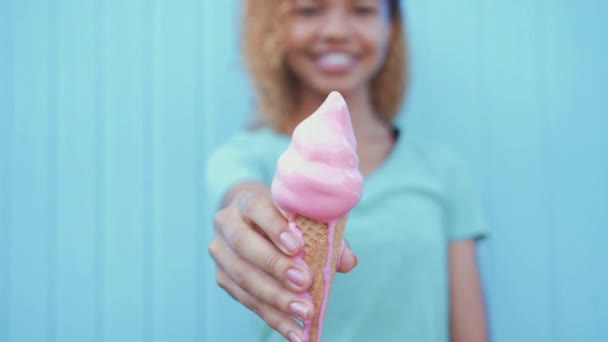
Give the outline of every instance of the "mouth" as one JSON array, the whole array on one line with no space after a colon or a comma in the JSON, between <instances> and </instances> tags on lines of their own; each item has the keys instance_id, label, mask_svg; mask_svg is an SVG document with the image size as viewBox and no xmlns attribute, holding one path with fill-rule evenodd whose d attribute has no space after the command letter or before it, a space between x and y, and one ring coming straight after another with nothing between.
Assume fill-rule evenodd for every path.
<instances>
[{"instance_id":1,"label":"mouth","mask_svg":"<svg viewBox=\"0 0 608 342\"><path fill-rule=\"evenodd\" d=\"M316 56L315 60L315 64L319 70L325 73L330 73L334 74L339 73L345 73L349 71L354 67L356 60L352 54L343 52L331 52L327 53L324 53Z\"/></svg>"}]
</instances>

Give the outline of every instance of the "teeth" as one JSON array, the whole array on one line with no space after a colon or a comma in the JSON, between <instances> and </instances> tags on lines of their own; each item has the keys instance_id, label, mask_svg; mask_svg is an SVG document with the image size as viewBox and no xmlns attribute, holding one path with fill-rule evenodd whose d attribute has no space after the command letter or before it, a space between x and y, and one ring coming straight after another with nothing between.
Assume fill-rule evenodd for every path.
<instances>
[{"instance_id":1,"label":"teeth","mask_svg":"<svg viewBox=\"0 0 608 342\"><path fill-rule=\"evenodd\" d=\"M335 66L350 64L352 61L352 56L348 54L344 53L330 53L322 55L319 59L319 62L324 65Z\"/></svg>"}]
</instances>

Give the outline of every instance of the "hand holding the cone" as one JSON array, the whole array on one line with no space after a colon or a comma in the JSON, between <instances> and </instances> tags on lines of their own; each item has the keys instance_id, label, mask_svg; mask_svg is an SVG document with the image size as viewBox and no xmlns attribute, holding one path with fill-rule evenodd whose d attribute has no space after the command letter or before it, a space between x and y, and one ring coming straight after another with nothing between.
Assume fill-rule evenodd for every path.
<instances>
[{"instance_id":1,"label":"hand holding the cone","mask_svg":"<svg viewBox=\"0 0 608 342\"><path fill-rule=\"evenodd\" d=\"M295 261L292 257L302 252L304 245L302 239L289 230L287 220L272 202L268 187L260 183L244 182L233 188L225 197L225 207L218 212L214 219L215 236L209 246L209 251L216 264L216 279L219 285L238 301L257 314L287 339L305 341L304 331L292 317L305 321L312 318L315 310L311 300L302 297L297 294L308 290L312 283L312 275L307 265ZM337 271L346 273L356 265L356 257L346 245L338 262Z\"/></svg>"}]
</instances>

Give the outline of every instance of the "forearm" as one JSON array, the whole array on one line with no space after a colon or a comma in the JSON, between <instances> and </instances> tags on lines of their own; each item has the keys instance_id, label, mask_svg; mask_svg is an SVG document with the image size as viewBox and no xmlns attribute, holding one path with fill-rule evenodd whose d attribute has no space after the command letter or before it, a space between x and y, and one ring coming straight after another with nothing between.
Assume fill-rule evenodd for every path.
<instances>
[{"instance_id":1,"label":"forearm","mask_svg":"<svg viewBox=\"0 0 608 342\"><path fill-rule=\"evenodd\" d=\"M450 330L452 342L488 342L487 321L480 276L478 271L475 252L475 240L464 240L450 243L449 249L450 263Z\"/></svg>"}]
</instances>

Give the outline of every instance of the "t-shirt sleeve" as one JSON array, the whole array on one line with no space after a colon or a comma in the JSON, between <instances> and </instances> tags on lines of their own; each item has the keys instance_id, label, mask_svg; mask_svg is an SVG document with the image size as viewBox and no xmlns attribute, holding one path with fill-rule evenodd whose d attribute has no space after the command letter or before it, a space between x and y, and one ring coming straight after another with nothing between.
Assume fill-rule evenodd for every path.
<instances>
[{"instance_id":1,"label":"t-shirt sleeve","mask_svg":"<svg viewBox=\"0 0 608 342\"><path fill-rule=\"evenodd\" d=\"M255 181L264 182L265 178L265 173L262 160L254 147L253 142L241 136L231 140L226 143L213 152L207 162L206 173L206 182L207 198L212 209L214 210L218 209L225 195L231 188L239 183L246 181Z\"/></svg>"},{"instance_id":2,"label":"t-shirt sleeve","mask_svg":"<svg viewBox=\"0 0 608 342\"><path fill-rule=\"evenodd\" d=\"M479 196L467 171L462 161L451 156L448 159L448 164L446 178L445 196L447 237L449 241L481 238L485 236L487 232L487 227L482 208Z\"/></svg>"}]
</instances>

